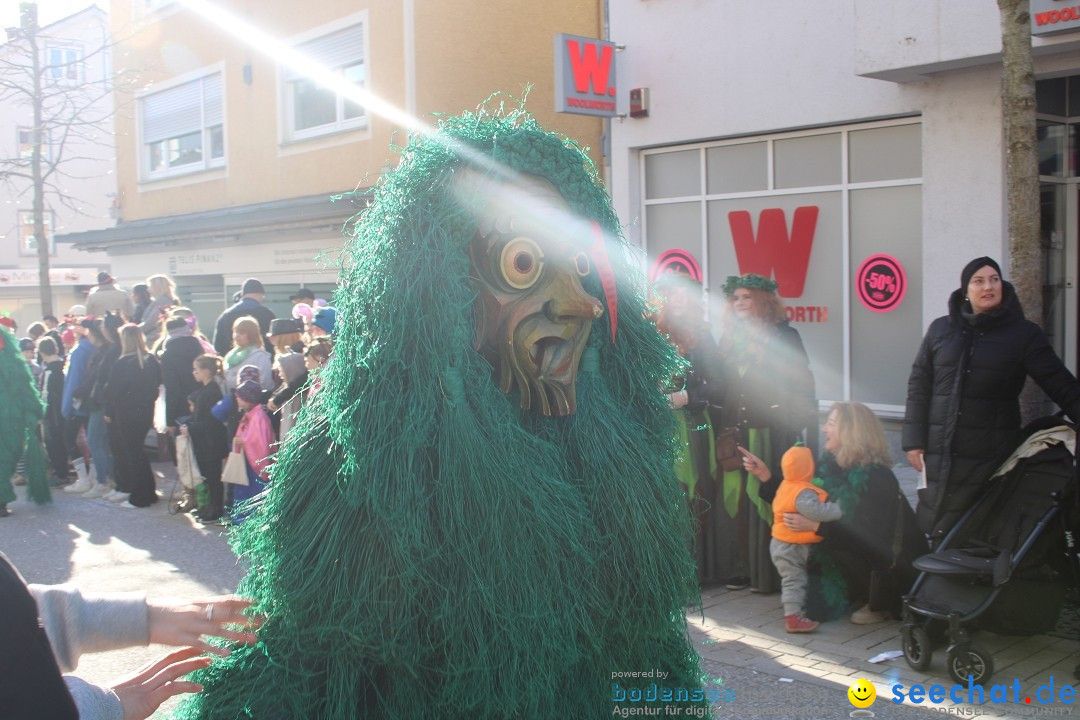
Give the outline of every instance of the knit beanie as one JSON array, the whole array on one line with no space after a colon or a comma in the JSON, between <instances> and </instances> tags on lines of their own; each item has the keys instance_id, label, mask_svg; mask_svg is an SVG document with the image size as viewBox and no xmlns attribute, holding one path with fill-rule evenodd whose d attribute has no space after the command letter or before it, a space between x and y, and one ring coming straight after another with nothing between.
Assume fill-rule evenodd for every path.
<instances>
[{"instance_id":1,"label":"knit beanie","mask_svg":"<svg viewBox=\"0 0 1080 720\"><path fill-rule=\"evenodd\" d=\"M257 384L261 384L261 380L259 368L253 365L246 365L241 367L238 373L238 384L242 384L249 381L253 381Z\"/></svg>"},{"instance_id":2,"label":"knit beanie","mask_svg":"<svg viewBox=\"0 0 1080 720\"><path fill-rule=\"evenodd\" d=\"M259 404L262 399L262 391L261 387L257 381L247 380L239 385L236 389L236 397L246 402L253 404Z\"/></svg>"},{"instance_id":3,"label":"knit beanie","mask_svg":"<svg viewBox=\"0 0 1080 720\"><path fill-rule=\"evenodd\" d=\"M988 266L993 267L1000 277L1001 269L997 262L988 256L984 256L972 260L962 269L960 289L965 293L967 292L967 287L973 275L982 268Z\"/></svg>"}]
</instances>

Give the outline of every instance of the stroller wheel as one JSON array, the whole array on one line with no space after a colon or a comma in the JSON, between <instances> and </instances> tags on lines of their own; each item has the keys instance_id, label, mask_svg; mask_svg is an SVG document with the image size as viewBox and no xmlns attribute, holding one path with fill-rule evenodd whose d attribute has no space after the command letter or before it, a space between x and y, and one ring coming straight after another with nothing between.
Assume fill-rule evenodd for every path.
<instances>
[{"instance_id":1,"label":"stroller wheel","mask_svg":"<svg viewBox=\"0 0 1080 720\"><path fill-rule=\"evenodd\" d=\"M901 629L903 651L905 659L911 668L918 671L923 671L929 666L932 656L932 646L930 638L926 630L920 626L904 625Z\"/></svg>"},{"instance_id":2,"label":"stroller wheel","mask_svg":"<svg viewBox=\"0 0 1080 720\"><path fill-rule=\"evenodd\" d=\"M968 644L966 652L955 649L949 651L947 662L947 666L950 677L957 683L966 684L970 675L972 684L987 684L994 671L994 667L991 654L983 646L973 642Z\"/></svg>"}]
</instances>

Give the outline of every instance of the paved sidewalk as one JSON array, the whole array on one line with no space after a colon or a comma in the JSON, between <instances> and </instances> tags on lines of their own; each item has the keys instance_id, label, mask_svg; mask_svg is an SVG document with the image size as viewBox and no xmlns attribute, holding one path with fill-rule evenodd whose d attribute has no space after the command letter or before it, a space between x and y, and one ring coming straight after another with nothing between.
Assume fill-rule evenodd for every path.
<instances>
[{"instance_id":1,"label":"paved sidewalk","mask_svg":"<svg viewBox=\"0 0 1080 720\"><path fill-rule=\"evenodd\" d=\"M867 626L855 625L845 620L826 623L811 634L788 634L785 630L779 594L759 595L748 590L730 591L721 588L702 592L701 607L687 613L692 638L707 671L715 664L747 668L777 678L778 689L782 678L845 690L860 677L875 683L879 697L873 709L892 701L894 684L903 684L905 694L912 684L953 686L945 667L946 647L935 647L932 663L925 673L912 670L902 656L874 664L867 661L880 653L900 650L899 622L893 621ZM1039 704L1036 693L1040 685L1049 685L1053 677L1055 700L1062 685L1076 685L1073 670L1080 660L1080 640L1046 636L1006 637L979 631L975 638L991 652L996 669L990 683L1008 685L1008 705L985 703L981 707L943 702L936 710L964 717L982 714L998 717L1030 717L1038 715L1080 715L1080 705ZM915 472L908 466L896 472L907 495L914 499ZM1013 704L1013 683L1020 680L1020 705ZM928 704L914 705L905 700L905 706L927 708ZM1026 697L1031 697L1031 705L1023 703Z\"/></svg>"}]
</instances>

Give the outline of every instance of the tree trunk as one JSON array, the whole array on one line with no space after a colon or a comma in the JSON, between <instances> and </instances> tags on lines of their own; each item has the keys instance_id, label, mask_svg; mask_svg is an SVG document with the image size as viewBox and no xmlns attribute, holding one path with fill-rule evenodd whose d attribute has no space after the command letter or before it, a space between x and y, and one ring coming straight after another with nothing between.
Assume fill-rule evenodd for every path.
<instances>
[{"instance_id":1,"label":"tree trunk","mask_svg":"<svg viewBox=\"0 0 1080 720\"><path fill-rule=\"evenodd\" d=\"M37 40L36 12L33 19L26 18L23 23L23 29L27 37L31 52L33 92L33 147L31 161L31 169L33 192L32 210L33 220L33 232L37 247L37 254L39 265L39 289L41 304L41 315L53 315L53 308L50 275L50 260L51 238L45 234L45 192L42 168L43 100L43 83L40 52ZM50 233L54 230L50 225Z\"/></svg>"},{"instance_id":2,"label":"tree trunk","mask_svg":"<svg viewBox=\"0 0 1080 720\"><path fill-rule=\"evenodd\" d=\"M1029 0L998 0L1002 26L1002 104L1006 168L1006 185L1011 279L1027 318L1041 326L1043 319L1043 254L1040 237L1040 199L1036 123L1036 87L1031 47ZM1021 409L1025 423L1045 413L1045 398L1029 379L1021 399Z\"/></svg>"}]
</instances>

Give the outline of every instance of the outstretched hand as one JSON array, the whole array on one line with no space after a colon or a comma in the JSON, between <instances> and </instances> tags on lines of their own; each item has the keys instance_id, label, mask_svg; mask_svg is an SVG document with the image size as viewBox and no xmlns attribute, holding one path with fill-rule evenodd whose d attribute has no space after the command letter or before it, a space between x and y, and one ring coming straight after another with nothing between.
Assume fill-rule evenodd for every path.
<instances>
[{"instance_id":1,"label":"outstretched hand","mask_svg":"<svg viewBox=\"0 0 1080 720\"><path fill-rule=\"evenodd\" d=\"M751 474L758 478L761 482L766 482L771 479L772 475L767 465L758 457L746 449L740 446L738 449L743 456L743 466L747 473Z\"/></svg>"},{"instance_id":2,"label":"outstretched hand","mask_svg":"<svg viewBox=\"0 0 1080 720\"><path fill-rule=\"evenodd\" d=\"M262 617L251 617L245 612L253 602L249 599L233 596L219 596L188 603L167 603L148 601L149 627L149 642L178 646L189 646L203 652L208 652L224 656L228 654L228 649L209 644L203 637L218 637L229 641L253 645L257 641L253 629L261 625Z\"/></svg>"},{"instance_id":3,"label":"outstretched hand","mask_svg":"<svg viewBox=\"0 0 1080 720\"><path fill-rule=\"evenodd\" d=\"M164 701L178 694L202 691L202 686L196 682L180 680L182 676L208 666L212 660L195 648L183 648L146 665L130 675L109 683L109 687L116 695L123 706L124 720L143 720L153 714Z\"/></svg>"}]
</instances>

